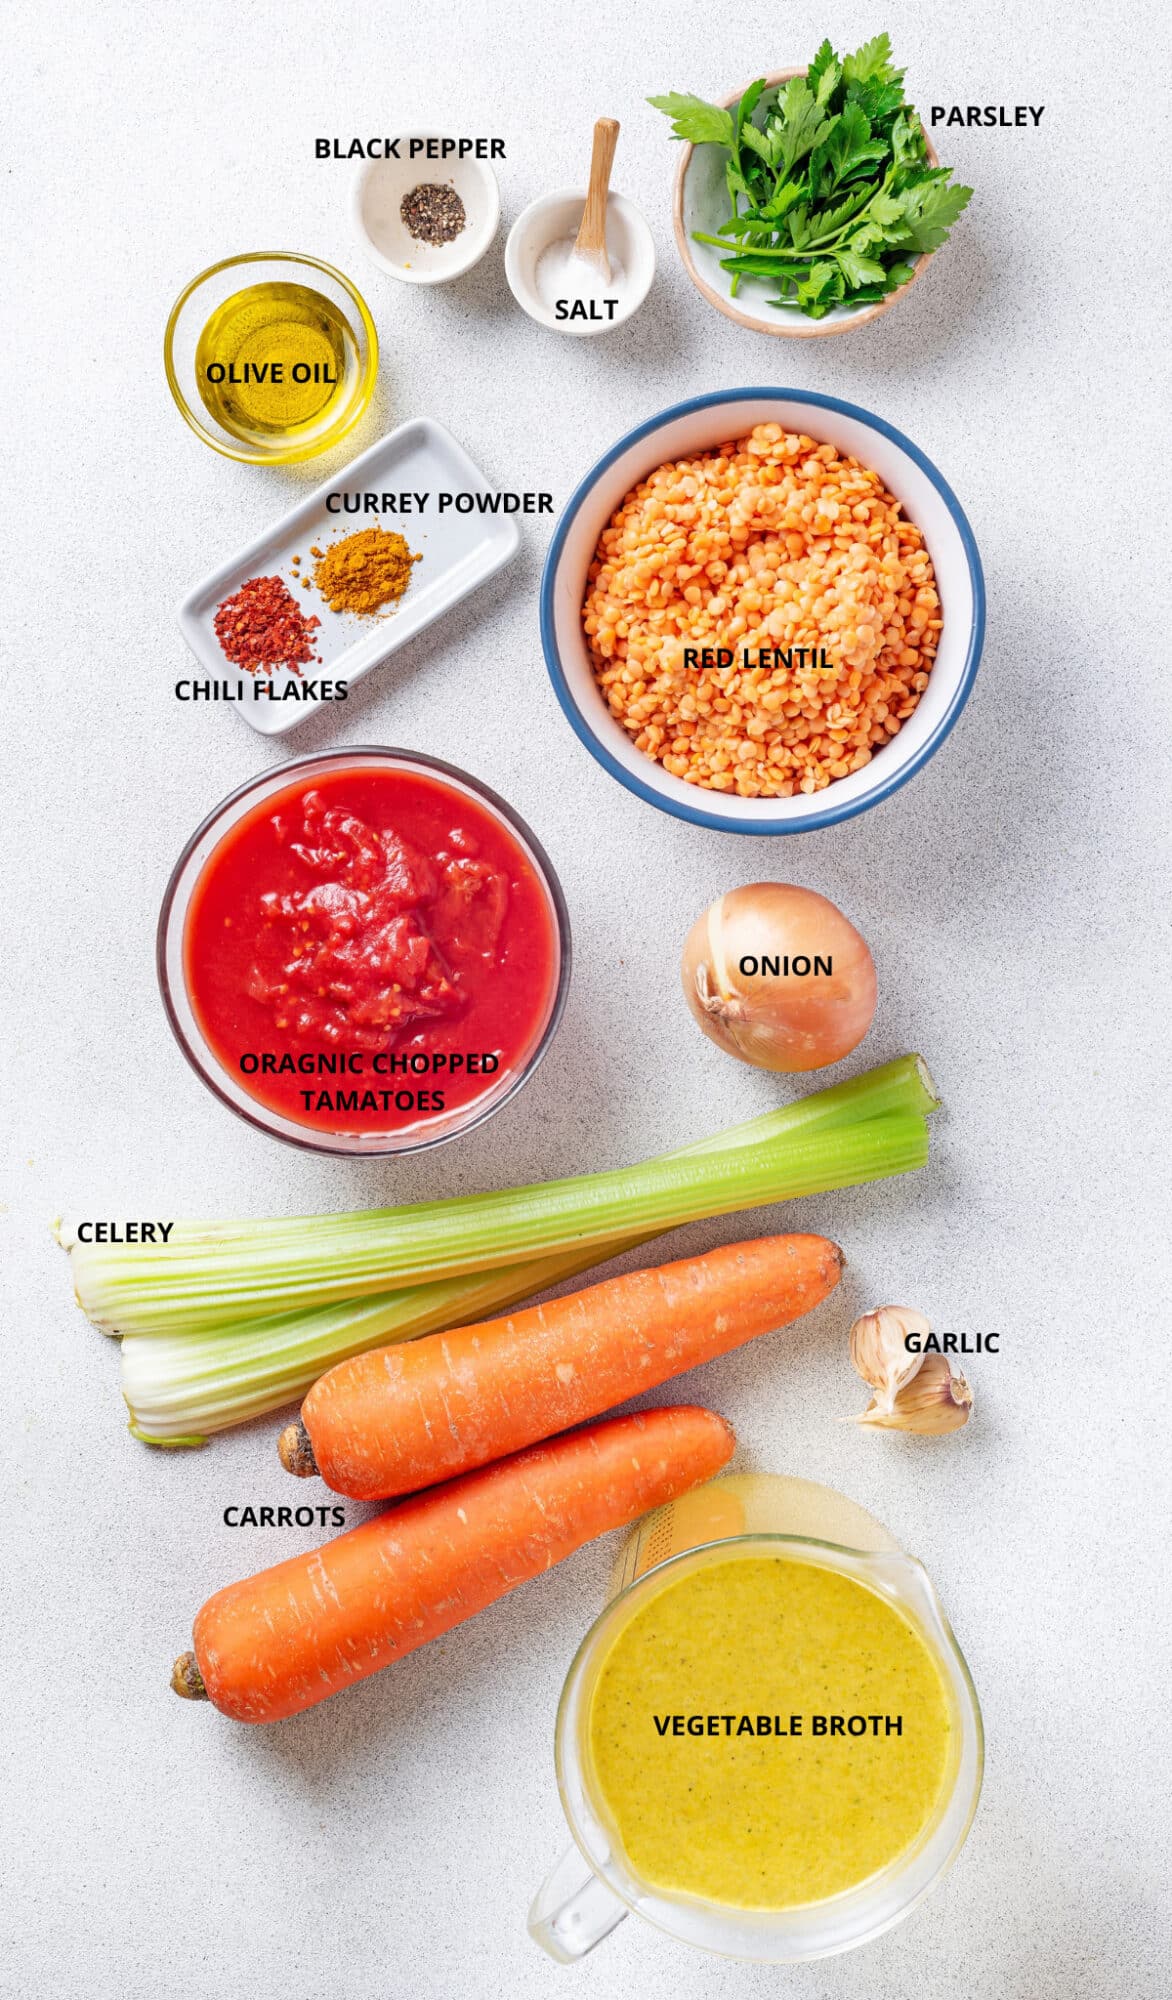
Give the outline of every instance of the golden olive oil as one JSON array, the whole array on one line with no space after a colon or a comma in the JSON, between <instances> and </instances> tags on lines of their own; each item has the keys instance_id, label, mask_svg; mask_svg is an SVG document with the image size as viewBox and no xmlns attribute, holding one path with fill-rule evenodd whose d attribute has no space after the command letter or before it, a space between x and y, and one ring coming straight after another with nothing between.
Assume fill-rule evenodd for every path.
<instances>
[{"instance_id":1,"label":"golden olive oil","mask_svg":"<svg viewBox=\"0 0 1172 2000\"><path fill-rule=\"evenodd\" d=\"M198 391L210 415L232 436L244 444L310 441L330 427L354 396L360 367L357 343L349 322L330 299L309 287L287 282L264 282L244 289L227 298L208 319L197 344L195 364Z\"/></svg>"}]
</instances>

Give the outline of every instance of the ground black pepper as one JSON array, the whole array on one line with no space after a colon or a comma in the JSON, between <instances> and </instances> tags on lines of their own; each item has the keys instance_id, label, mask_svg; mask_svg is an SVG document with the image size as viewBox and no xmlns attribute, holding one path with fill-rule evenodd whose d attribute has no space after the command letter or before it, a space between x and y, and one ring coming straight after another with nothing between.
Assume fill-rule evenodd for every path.
<instances>
[{"instance_id":1,"label":"ground black pepper","mask_svg":"<svg viewBox=\"0 0 1172 2000\"><path fill-rule=\"evenodd\" d=\"M405 195L401 203L400 213L403 223L414 238L437 248L451 241L465 229L467 218L462 199L453 187L434 183L424 183L416 186Z\"/></svg>"}]
</instances>

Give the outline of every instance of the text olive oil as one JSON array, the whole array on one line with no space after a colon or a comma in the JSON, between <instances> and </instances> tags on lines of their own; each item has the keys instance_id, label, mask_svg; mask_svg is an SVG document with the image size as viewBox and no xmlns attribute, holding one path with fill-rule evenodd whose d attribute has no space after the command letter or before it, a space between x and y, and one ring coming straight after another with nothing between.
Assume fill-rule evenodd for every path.
<instances>
[{"instance_id":1,"label":"text olive oil","mask_svg":"<svg viewBox=\"0 0 1172 2000\"><path fill-rule=\"evenodd\" d=\"M358 347L351 326L335 304L317 291L292 282L266 282L243 289L226 299L210 317L198 340L195 363L199 393L212 418L243 444L304 441L308 445L334 422L341 407L351 399L359 369Z\"/></svg>"}]
</instances>

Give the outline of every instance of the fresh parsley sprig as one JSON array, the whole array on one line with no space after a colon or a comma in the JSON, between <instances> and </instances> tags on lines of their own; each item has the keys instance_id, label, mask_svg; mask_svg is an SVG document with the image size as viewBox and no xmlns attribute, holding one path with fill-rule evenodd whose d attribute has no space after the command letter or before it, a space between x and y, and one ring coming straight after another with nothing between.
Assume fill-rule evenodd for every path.
<instances>
[{"instance_id":1,"label":"fresh parsley sprig","mask_svg":"<svg viewBox=\"0 0 1172 2000\"><path fill-rule=\"evenodd\" d=\"M744 275L766 279L776 288L771 304L819 320L837 305L860 306L879 301L913 275L913 258L938 248L971 197L972 189L951 183L951 170L930 167L921 123L903 93L904 72L894 68L886 32L841 59L826 39L805 74L769 92L763 79L751 84L733 111L675 92L647 100L671 118L675 138L725 147L730 214L715 234L695 232L696 239L726 252L721 265L732 274L734 295Z\"/></svg>"}]
</instances>

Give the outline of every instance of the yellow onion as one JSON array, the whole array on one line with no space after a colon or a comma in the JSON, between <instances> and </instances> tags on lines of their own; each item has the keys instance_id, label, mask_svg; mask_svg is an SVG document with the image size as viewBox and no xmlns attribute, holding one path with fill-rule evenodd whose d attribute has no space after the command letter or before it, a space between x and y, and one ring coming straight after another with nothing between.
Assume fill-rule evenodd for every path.
<instances>
[{"instance_id":1,"label":"yellow onion","mask_svg":"<svg viewBox=\"0 0 1172 2000\"><path fill-rule=\"evenodd\" d=\"M765 882L749 885L725 894L695 922L685 945L680 969L689 1007L705 1034L725 1051L756 1066L773 1071L796 1072L818 1069L843 1058L861 1042L873 1021L877 994L873 960L865 940L832 902L817 893L792 885Z\"/></svg>"}]
</instances>

